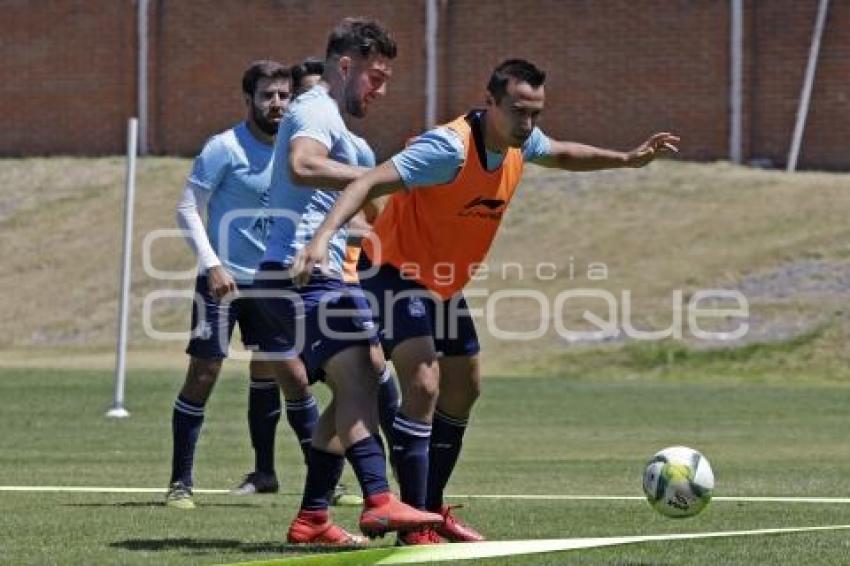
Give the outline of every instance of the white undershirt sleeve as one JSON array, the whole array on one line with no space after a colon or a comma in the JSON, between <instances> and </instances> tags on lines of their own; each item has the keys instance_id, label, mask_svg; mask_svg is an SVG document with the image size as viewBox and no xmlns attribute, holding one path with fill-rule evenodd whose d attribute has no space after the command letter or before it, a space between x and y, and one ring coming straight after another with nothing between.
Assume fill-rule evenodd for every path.
<instances>
[{"instance_id":1,"label":"white undershirt sleeve","mask_svg":"<svg viewBox=\"0 0 850 566\"><path fill-rule=\"evenodd\" d=\"M205 271L214 266L221 265L221 261L217 256L210 243L200 214L200 210L206 210L211 192L187 182L176 208L176 219L178 227L184 230L186 241L196 254L201 270Z\"/></svg>"}]
</instances>

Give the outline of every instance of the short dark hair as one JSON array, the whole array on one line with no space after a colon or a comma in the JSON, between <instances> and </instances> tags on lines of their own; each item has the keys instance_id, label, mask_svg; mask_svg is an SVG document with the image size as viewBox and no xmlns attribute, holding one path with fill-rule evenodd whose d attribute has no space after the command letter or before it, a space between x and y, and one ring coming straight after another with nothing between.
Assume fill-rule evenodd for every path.
<instances>
[{"instance_id":1,"label":"short dark hair","mask_svg":"<svg viewBox=\"0 0 850 566\"><path fill-rule=\"evenodd\" d=\"M290 70L294 90L295 89L299 88L301 80L307 76L322 75L324 71L324 60L317 58L308 58L301 63L293 66Z\"/></svg>"},{"instance_id":2,"label":"short dark hair","mask_svg":"<svg viewBox=\"0 0 850 566\"><path fill-rule=\"evenodd\" d=\"M546 73L528 61L523 59L508 59L499 64L494 70L489 80L487 87L488 92L492 95L497 104L500 102L506 91L509 80L513 79L519 82L523 82L527 83L534 88L540 87L545 81Z\"/></svg>"},{"instance_id":3,"label":"short dark hair","mask_svg":"<svg viewBox=\"0 0 850 566\"><path fill-rule=\"evenodd\" d=\"M260 79L264 78L269 79L284 79L289 80L291 77L290 69L282 64L278 62L270 60L256 60L251 63L244 73L242 79L242 89L245 94L253 96L255 92L256 86Z\"/></svg>"},{"instance_id":4,"label":"short dark hair","mask_svg":"<svg viewBox=\"0 0 850 566\"><path fill-rule=\"evenodd\" d=\"M384 27L376 21L364 18L345 18L331 33L328 40L326 52L326 58L335 57L355 53L364 58L377 54L393 60L397 54L397 46L395 41Z\"/></svg>"}]
</instances>

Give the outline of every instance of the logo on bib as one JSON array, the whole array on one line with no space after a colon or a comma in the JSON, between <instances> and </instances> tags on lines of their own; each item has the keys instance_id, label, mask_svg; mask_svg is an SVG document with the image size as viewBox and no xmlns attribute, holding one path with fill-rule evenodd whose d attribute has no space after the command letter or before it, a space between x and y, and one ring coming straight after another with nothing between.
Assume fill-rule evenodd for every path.
<instances>
[{"instance_id":1,"label":"logo on bib","mask_svg":"<svg viewBox=\"0 0 850 566\"><path fill-rule=\"evenodd\" d=\"M426 316L426 309L424 303L420 297L416 296L411 298L408 303L408 312L411 317L420 318Z\"/></svg>"},{"instance_id":2,"label":"logo on bib","mask_svg":"<svg viewBox=\"0 0 850 566\"><path fill-rule=\"evenodd\" d=\"M503 214L506 201L501 199L492 199L484 198L479 196L468 202L458 214L463 217L473 217L496 220L500 220Z\"/></svg>"}]
</instances>

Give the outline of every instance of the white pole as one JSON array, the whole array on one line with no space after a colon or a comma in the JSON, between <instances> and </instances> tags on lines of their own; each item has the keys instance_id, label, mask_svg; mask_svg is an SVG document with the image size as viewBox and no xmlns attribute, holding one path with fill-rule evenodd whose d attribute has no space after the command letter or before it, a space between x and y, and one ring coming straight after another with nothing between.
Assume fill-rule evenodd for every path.
<instances>
[{"instance_id":1,"label":"white pole","mask_svg":"<svg viewBox=\"0 0 850 566\"><path fill-rule=\"evenodd\" d=\"M731 0L730 8L731 12L730 51L731 58L730 63L730 73L731 77L730 86L730 123L729 158L732 163L740 164L742 160L742 99L743 21L743 0Z\"/></svg>"},{"instance_id":2,"label":"white pole","mask_svg":"<svg viewBox=\"0 0 850 566\"><path fill-rule=\"evenodd\" d=\"M426 127L431 128L436 124L437 106L437 39L438 19L437 0L427 0L426 27Z\"/></svg>"},{"instance_id":3,"label":"white pole","mask_svg":"<svg viewBox=\"0 0 850 566\"><path fill-rule=\"evenodd\" d=\"M129 312L129 296L130 292L134 197L135 189L135 177L138 134L138 118L130 118L128 124L126 182L122 262L120 278L121 282L119 300L118 331L113 403L105 416L123 419L130 416L124 405L126 368L126 356Z\"/></svg>"},{"instance_id":4,"label":"white pole","mask_svg":"<svg viewBox=\"0 0 850 566\"><path fill-rule=\"evenodd\" d=\"M138 47L137 96L139 128L139 155L147 155L148 151L148 77L148 0L139 0L137 21L139 42Z\"/></svg>"},{"instance_id":5,"label":"white pole","mask_svg":"<svg viewBox=\"0 0 850 566\"><path fill-rule=\"evenodd\" d=\"M801 145L809 108L811 95L819 53L821 38L825 24L829 0L820 0L804 81L791 146L789 153L787 167L787 172L794 172L797 166Z\"/></svg>"}]
</instances>

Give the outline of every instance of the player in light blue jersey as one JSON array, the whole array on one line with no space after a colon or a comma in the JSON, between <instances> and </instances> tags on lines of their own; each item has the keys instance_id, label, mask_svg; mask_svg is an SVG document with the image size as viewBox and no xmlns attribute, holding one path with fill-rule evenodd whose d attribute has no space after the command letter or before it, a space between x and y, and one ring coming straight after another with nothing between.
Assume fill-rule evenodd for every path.
<instances>
[{"instance_id":1,"label":"player in light blue jersey","mask_svg":"<svg viewBox=\"0 0 850 566\"><path fill-rule=\"evenodd\" d=\"M198 258L199 268L192 317L192 335L186 352L191 356L185 381L174 405L172 422L173 436L172 474L166 501L170 507L192 509L193 455L204 417L204 408L221 369L235 324L239 323L244 345L254 348L263 331L255 299L240 296L252 288L256 268L264 252L269 224L267 211L273 158L273 141L291 94L290 69L274 61L256 61L244 72L242 84L247 110L246 120L209 139L195 161L177 209L177 220ZM249 427L255 452L255 468L240 488L244 491L249 484L254 491L277 491L278 484L274 468L274 438L281 407L276 379L280 364L255 358L250 362ZM307 378L302 375L303 391L307 391ZM206 227L201 217L203 213L207 218Z\"/></svg>"},{"instance_id":2,"label":"player in light blue jersey","mask_svg":"<svg viewBox=\"0 0 850 566\"><path fill-rule=\"evenodd\" d=\"M302 506L286 535L290 543L349 545L357 539L330 521L328 493L338 481L345 458L350 462L364 494L365 506L359 521L360 530L370 537L394 530L421 527L442 522L441 515L419 511L401 503L390 493L383 446L377 432L377 396L378 372L372 360L373 349L379 348L371 311L363 306L362 297L351 292L342 280L347 230L341 230L333 238L331 260L306 288L297 288L287 274L296 253L307 243L344 186L369 169L358 164L358 140L348 129L344 120L364 117L371 102L383 95L396 49L395 43L381 26L369 20L348 18L329 37L322 81L298 97L287 111L276 139L271 191L271 208L274 218L266 251L256 278L257 288L275 296L260 298L261 309L276 332L259 346L263 352L278 352L284 357L301 356L312 379L322 377L333 393L332 401L318 422L311 442Z\"/></svg>"},{"instance_id":3,"label":"player in light blue jersey","mask_svg":"<svg viewBox=\"0 0 850 566\"><path fill-rule=\"evenodd\" d=\"M400 396L397 384L381 352L374 350L375 358L373 362L380 371L378 398L378 407L380 424L385 436L389 438L390 426L400 403ZM360 211L349 224L349 236L347 244L347 253L343 280L355 296L362 296L356 271L356 267L360 249L360 238L372 229L364 213ZM316 58L308 58L302 63L292 67L293 99L308 91L319 82L324 71L324 61ZM297 401L291 401L292 397L287 397L287 415L294 427L298 424L297 430L306 432L301 438L303 448L307 447L319 415L317 408L299 411ZM361 167L371 168L376 165L374 153L366 140L352 133L351 136L357 151L356 164ZM332 505L362 505L362 498L348 492L346 486L338 484L331 499ZM300 375L306 375L306 369L301 369L288 380L301 384ZM292 368L292 362L283 366L284 370ZM364 296L362 307L368 309ZM293 357L293 362L301 359Z\"/></svg>"}]
</instances>

